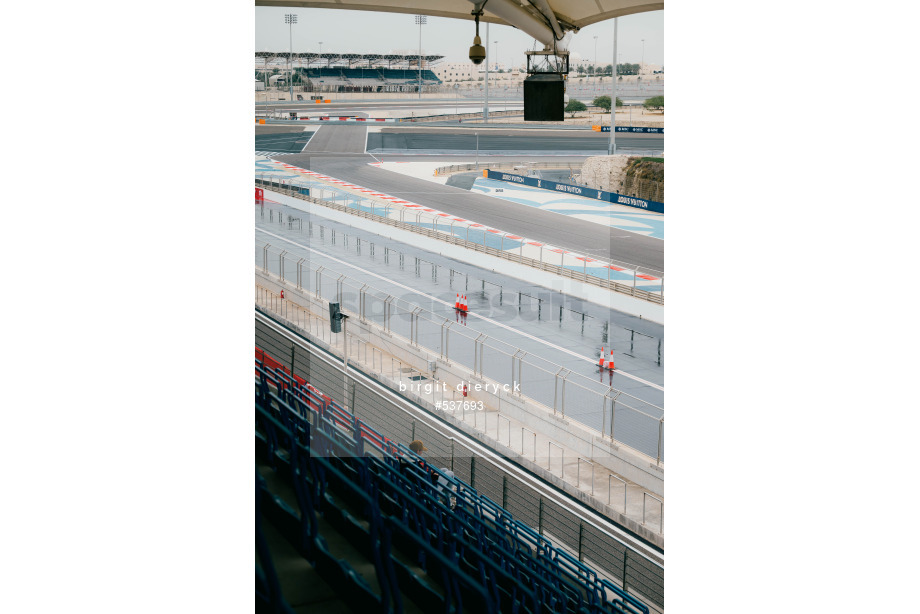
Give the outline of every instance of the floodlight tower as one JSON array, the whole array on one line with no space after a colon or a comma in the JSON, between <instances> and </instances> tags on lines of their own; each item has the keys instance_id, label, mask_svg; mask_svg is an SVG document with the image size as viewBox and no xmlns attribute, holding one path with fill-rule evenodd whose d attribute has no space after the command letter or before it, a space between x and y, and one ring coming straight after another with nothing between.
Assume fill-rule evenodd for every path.
<instances>
[{"instance_id":1,"label":"floodlight tower","mask_svg":"<svg viewBox=\"0 0 920 614\"><path fill-rule=\"evenodd\" d=\"M598 79L597 52L597 42L598 36L596 35L592 38L594 38L595 46L595 51L594 58L595 60L594 65L595 87L597 87Z\"/></svg>"},{"instance_id":2,"label":"floodlight tower","mask_svg":"<svg viewBox=\"0 0 920 614\"><path fill-rule=\"evenodd\" d=\"M608 155L616 155L616 141L615 137L616 127L615 115L616 111L617 69L617 31L618 21L615 17L613 20L613 56L612 61L613 63L611 85L612 83L611 108L611 119L610 134L608 146Z\"/></svg>"},{"instance_id":3,"label":"floodlight tower","mask_svg":"<svg viewBox=\"0 0 920 614\"><path fill-rule=\"evenodd\" d=\"M427 16L423 15L415 15L415 22L419 27L419 55L418 59L419 65L418 92L419 96L418 96L421 101L422 75L421 45L422 30L421 26L427 24Z\"/></svg>"},{"instance_id":4,"label":"floodlight tower","mask_svg":"<svg viewBox=\"0 0 920 614\"><path fill-rule=\"evenodd\" d=\"M290 46L289 57L289 74L290 100L293 101L293 76L292 53L292 25L297 23L297 14L284 14L285 22L289 24L289 42Z\"/></svg>"}]
</instances>

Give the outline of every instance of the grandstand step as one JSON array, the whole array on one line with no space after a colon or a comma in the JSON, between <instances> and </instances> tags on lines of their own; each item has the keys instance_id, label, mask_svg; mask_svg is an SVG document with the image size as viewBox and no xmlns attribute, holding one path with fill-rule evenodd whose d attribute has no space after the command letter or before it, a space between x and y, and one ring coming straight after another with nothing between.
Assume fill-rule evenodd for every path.
<instances>
[{"instance_id":1,"label":"grandstand step","mask_svg":"<svg viewBox=\"0 0 920 614\"><path fill-rule=\"evenodd\" d=\"M472 491L461 479L451 483L432 478L442 459L431 456L421 461L402 445L396 449L379 433L371 432L363 444L383 453L384 459L360 457L372 451L353 444L351 432L367 433L364 426L353 422L342 408L333 405L314 415L308 426L287 397L267 393L265 381L256 391L257 457L257 499L262 511L293 550L313 563L318 574L353 609L379 611L381 594L394 583L406 611L444 611L446 594L451 604L462 598L464 610L482 614L496 604L522 606L521 613L538 611L596 612L603 592L594 570L580 564L578 554L560 544L556 531L563 533L569 528L553 501L546 499L546 529L541 539L537 527L522 526L494 501L504 499L504 480L496 480L487 463L475 465L482 492ZM318 517L315 525L310 514L310 527L323 539L306 539L299 519L298 492L302 504L315 506ZM321 494L310 488L306 494L294 480L287 458L297 459L307 481L325 484ZM379 527L382 551L390 553L392 567L379 570L373 563L379 545L373 540ZM642 585L647 567L640 561L630 567L631 588ZM292 444L296 433L310 433L309 448ZM420 433L425 442L437 441L430 431ZM527 509L525 500L513 510L522 515ZM608 603L604 611L621 611L618 604ZM373 499L378 509L364 517ZM581 532L573 539L581 549ZM452 506L450 492L455 494L458 502ZM280 453L269 455L269 449L277 447ZM647 612L642 606L633 613ZM544 506L540 500L541 521Z\"/></svg>"},{"instance_id":2,"label":"grandstand step","mask_svg":"<svg viewBox=\"0 0 920 614\"><path fill-rule=\"evenodd\" d=\"M411 555L405 552L394 543L391 555L398 581L404 596L408 598L424 612L435 611L437 607L443 605L445 597L445 592L438 582L433 581L414 559L415 552L410 547Z\"/></svg>"},{"instance_id":3,"label":"grandstand step","mask_svg":"<svg viewBox=\"0 0 920 614\"><path fill-rule=\"evenodd\" d=\"M317 557L316 565L322 575L337 585L335 590L341 590L344 585L348 585L345 579L350 572L354 572L354 583L366 585L366 591L359 590L357 596L367 599L370 593L381 595L380 586L372 560L351 544L351 540L322 516L317 516L318 534L322 539L323 545L312 550ZM297 544L299 537L299 531L293 515L298 515L296 504L285 510L278 507L279 500L286 504L277 491L268 493L273 496L273 501L266 501L264 517L272 524L275 532L300 559L304 558L298 553ZM273 485L280 491L286 490L277 479ZM269 473L273 473L270 468L262 467Z\"/></svg>"},{"instance_id":4,"label":"grandstand step","mask_svg":"<svg viewBox=\"0 0 920 614\"><path fill-rule=\"evenodd\" d=\"M261 463L257 463L257 468L261 476L265 479L268 491L273 495L280 498L285 504L293 510L298 510L299 506L295 492L289 481L290 472L281 470L277 471L271 469L267 464Z\"/></svg>"},{"instance_id":5,"label":"grandstand step","mask_svg":"<svg viewBox=\"0 0 920 614\"><path fill-rule=\"evenodd\" d=\"M363 571L353 563L356 557L347 555L339 546L341 539L351 545L365 561L370 561L368 522L359 516L361 512L341 498L327 491L324 503L325 516L319 519L319 534L324 537L331 554L337 558L345 558L359 574ZM392 555L404 603L404 612L429 612L433 603L443 604L444 592L438 583L431 581L424 570L408 554L393 550ZM263 462L257 467L271 494L285 503L293 510L297 510L296 495L283 476ZM295 540L296 526L285 517L284 528L273 527L277 535L288 535L291 541ZM367 563L367 573L376 578L373 563ZM270 512L272 518L276 518L277 511Z\"/></svg>"},{"instance_id":6,"label":"grandstand step","mask_svg":"<svg viewBox=\"0 0 920 614\"><path fill-rule=\"evenodd\" d=\"M331 507L337 502L334 496L328 496L322 509L331 517L317 516L318 534L323 538L328 556L335 560L344 561L375 595L381 595L381 590L372 558L368 548L360 548L353 542L360 542L360 537L346 532L361 527L361 523L349 513L348 515L354 522L341 522L345 519L340 508ZM295 521L300 516L295 491L282 474L273 470L266 464L257 465L260 474L265 480L268 491L275 500L267 503L275 503L266 507L266 516L279 525L273 525L277 533L285 538L290 548L295 550L299 535L298 527ZM279 500L287 509L278 509ZM333 567L333 562L327 562L326 569Z\"/></svg>"},{"instance_id":7,"label":"grandstand step","mask_svg":"<svg viewBox=\"0 0 920 614\"><path fill-rule=\"evenodd\" d=\"M336 593L332 586L322 579L313 566L294 549L269 519L262 516L262 526L271 551L274 565L280 581L284 598L296 613L316 612L335 613L345 613L353 611Z\"/></svg>"}]
</instances>

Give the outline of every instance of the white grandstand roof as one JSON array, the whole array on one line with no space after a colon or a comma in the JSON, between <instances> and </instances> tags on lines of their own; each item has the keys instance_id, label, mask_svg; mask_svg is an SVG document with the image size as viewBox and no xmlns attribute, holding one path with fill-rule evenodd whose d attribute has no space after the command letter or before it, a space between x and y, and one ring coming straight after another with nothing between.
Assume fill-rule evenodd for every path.
<instances>
[{"instance_id":1,"label":"white grandstand roof","mask_svg":"<svg viewBox=\"0 0 920 614\"><path fill-rule=\"evenodd\" d=\"M365 61L388 60L414 62L421 58L424 63L432 63L445 57L441 55L429 55L386 53L379 54L375 53L342 53L326 52L322 53L306 52L270 51L255 51L255 58L267 58L271 60L287 60L289 56L300 59L323 59L331 61Z\"/></svg>"}]
</instances>

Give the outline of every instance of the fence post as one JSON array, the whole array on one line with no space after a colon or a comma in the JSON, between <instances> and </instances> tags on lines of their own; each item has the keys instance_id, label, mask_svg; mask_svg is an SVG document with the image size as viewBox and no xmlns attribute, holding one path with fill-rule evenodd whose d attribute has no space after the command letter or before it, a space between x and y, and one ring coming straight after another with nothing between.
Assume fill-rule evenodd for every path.
<instances>
[{"instance_id":1,"label":"fence post","mask_svg":"<svg viewBox=\"0 0 920 614\"><path fill-rule=\"evenodd\" d=\"M578 549L578 558L579 562L584 562L583 551L583 543L584 527L583 522L579 520L579 526Z\"/></svg>"},{"instance_id":2,"label":"fence post","mask_svg":"<svg viewBox=\"0 0 920 614\"><path fill-rule=\"evenodd\" d=\"M618 397L623 391L617 391L617 393L611 400L611 410L610 429L610 433L611 443L615 442L614 433L615 409L615 402ZM607 394L608 396L613 390L613 388L611 387Z\"/></svg>"},{"instance_id":3,"label":"fence post","mask_svg":"<svg viewBox=\"0 0 920 614\"><path fill-rule=\"evenodd\" d=\"M627 583L627 576L628 554L628 547L624 551L623 569L622 586L624 592L628 592Z\"/></svg>"},{"instance_id":4,"label":"fence post","mask_svg":"<svg viewBox=\"0 0 920 614\"><path fill-rule=\"evenodd\" d=\"M538 522L538 533L541 537L543 534L543 520L544 500L541 494L539 501Z\"/></svg>"},{"instance_id":5,"label":"fence post","mask_svg":"<svg viewBox=\"0 0 920 614\"><path fill-rule=\"evenodd\" d=\"M561 412L564 419L565 416L565 388L567 377L570 373L566 373L566 374L562 379L562 395Z\"/></svg>"},{"instance_id":6,"label":"fence post","mask_svg":"<svg viewBox=\"0 0 920 614\"><path fill-rule=\"evenodd\" d=\"M659 422L658 445L658 451L657 456L656 465L660 465L661 451L662 446L663 430L663 416Z\"/></svg>"}]
</instances>

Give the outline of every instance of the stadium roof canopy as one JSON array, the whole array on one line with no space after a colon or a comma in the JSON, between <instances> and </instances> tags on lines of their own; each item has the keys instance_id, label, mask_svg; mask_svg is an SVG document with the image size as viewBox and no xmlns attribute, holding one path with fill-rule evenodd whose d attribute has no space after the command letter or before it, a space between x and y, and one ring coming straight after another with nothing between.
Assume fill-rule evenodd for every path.
<instances>
[{"instance_id":1,"label":"stadium roof canopy","mask_svg":"<svg viewBox=\"0 0 920 614\"><path fill-rule=\"evenodd\" d=\"M588 25L616 17L664 9L664 1L648 0L488 0L484 2L471 0L255 0L255 6L272 6L294 8L300 7L355 10L415 14L473 20L472 12L476 7L484 4L481 21L502 24L518 28L548 46L562 39L566 32L575 32Z\"/></svg>"}]
</instances>

